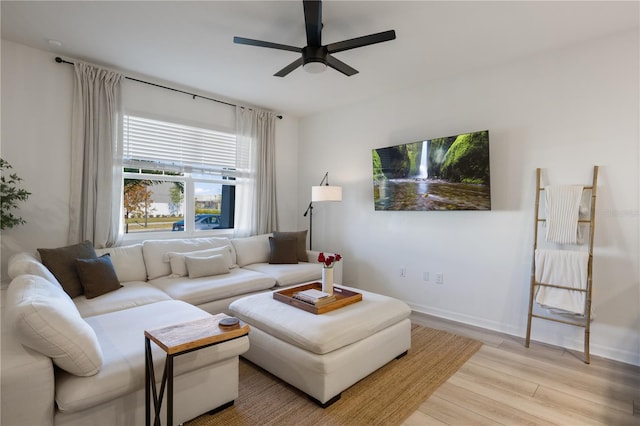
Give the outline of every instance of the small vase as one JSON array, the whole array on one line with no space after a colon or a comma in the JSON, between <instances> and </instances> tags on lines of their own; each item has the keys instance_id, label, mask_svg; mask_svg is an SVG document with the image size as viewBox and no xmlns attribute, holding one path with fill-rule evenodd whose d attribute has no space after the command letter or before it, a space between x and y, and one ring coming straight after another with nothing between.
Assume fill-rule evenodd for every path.
<instances>
[{"instance_id":1,"label":"small vase","mask_svg":"<svg viewBox=\"0 0 640 426\"><path fill-rule=\"evenodd\" d=\"M331 295L333 295L333 272L334 272L333 268L322 267L322 291Z\"/></svg>"}]
</instances>

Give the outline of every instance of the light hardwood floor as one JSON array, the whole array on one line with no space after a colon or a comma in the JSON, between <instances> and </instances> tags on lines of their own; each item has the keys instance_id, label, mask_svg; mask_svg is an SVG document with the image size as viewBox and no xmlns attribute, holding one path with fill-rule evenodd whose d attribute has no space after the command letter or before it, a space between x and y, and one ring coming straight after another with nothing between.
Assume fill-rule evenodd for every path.
<instances>
[{"instance_id":1,"label":"light hardwood floor","mask_svg":"<svg viewBox=\"0 0 640 426\"><path fill-rule=\"evenodd\" d=\"M560 348L533 342L529 349L525 348L522 339L460 324L420 314L413 314L411 320L415 323L469 337L484 342L483 347L404 422L403 426L446 425L629 425L640 426L640 367L613 361L591 355L591 364L584 364L581 353L576 353Z\"/></svg>"}]
</instances>

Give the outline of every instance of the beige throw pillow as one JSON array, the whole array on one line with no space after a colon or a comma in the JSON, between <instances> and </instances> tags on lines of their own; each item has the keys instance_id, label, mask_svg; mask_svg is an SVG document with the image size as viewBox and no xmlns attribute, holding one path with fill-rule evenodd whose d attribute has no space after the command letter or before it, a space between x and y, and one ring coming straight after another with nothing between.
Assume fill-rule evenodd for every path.
<instances>
[{"instance_id":1,"label":"beige throw pillow","mask_svg":"<svg viewBox=\"0 0 640 426\"><path fill-rule=\"evenodd\" d=\"M188 275L190 279L198 278L207 276L211 276L229 273L229 268L223 255L220 254L207 257L195 257L189 256L185 257L186 267L188 271Z\"/></svg>"},{"instance_id":2,"label":"beige throw pillow","mask_svg":"<svg viewBox=\"0 0 640 426\"><path fill-rule=\"evenodd\" d=\"M172 277L179 277L188 275L188 271L185 259L187 257L209 257L215 255L222 255L226 263L227 270L234 267L232 263L232 249L228 244L227 246L203 250L180 253L181 252L168 252L167 255L171 267Z\"/></svg>"}]
</instances>

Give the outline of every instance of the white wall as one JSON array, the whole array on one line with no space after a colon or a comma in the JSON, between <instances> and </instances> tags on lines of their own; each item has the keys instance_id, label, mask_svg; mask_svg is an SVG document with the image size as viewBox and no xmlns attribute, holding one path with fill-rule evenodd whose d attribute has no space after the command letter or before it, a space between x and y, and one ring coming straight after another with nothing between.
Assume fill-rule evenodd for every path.
<instances>
[{"instance_id":1,"label":"white wall","mask_svg":"<svg viewBox=\"0 0 640 426\"><path fill-rule=\"evenodd\" d=\"M25 225L2 231L1 274L3 284L7 284L6 268L9 257L19 251L35 252L37 248L67 245L68 220L71 117L73 82L73 66L55 63L53 54L2 39L1 52L1 157L12 164L16 173L24 179L22 186L32 193L26 203L21 204L17 214L27 221ZM123 104L128 111L150 113L158 117L185 119L197 124L235 129L235 112L231 107L198 98L194 100L189 96L126 80L123 84ZM295 230L297 218L292 206L297 205L297 189L295 160L297 153L298 118L287 115L276 123L276 135L278 203L280 230ZM216 99L214 94L202 94Z\"/></svg>"},{"instance_id":2,"label":"white wall","mask_svg":"<svg viewBox=\"0 0 640 426\"><path fill-rule=\"evenodd\" d=\"M55 247L66 244L68 231L70 174L71 96L73 85L73 71L71 67L58 65L53 61L53 55L2 40L1 49L1 156L13 166L15 172L23 179L22 186L31 193L27 202L21 204L17 214L28 222L24 225L2 231L2 280L6 280L6 267L8 258L14 253L24 250L34 251L38 247Z\"/></svg>"},{"instance_id":3,"label":"white wall","mask_svg":"<svg viewBox=\"0 0 640 426\"><path fill-rule=\"evenodd\" d=\"M593 308L596 315L591 334L592 353L640 365L640 316L639 99L639 33L632 32L490 69L464 73L452 79L432 82L356 105L302 119L300 123L299 208L304 208L310 190L328 170L332 184L344 186L342 203L316 203L314 211L314 248L337 251L344 255L344 283L398 297L416 310L520 336L525 335L532 250L536 167L546 168L551 183L590 183L594 164L601 165L596 216ZM492 212L409 212L373 211L371 149L483 129L490 129ZM533 339L582 350L583 329L536 319L533 325ZM444 273L444 285L434 285L434 273ZM399 267L406 267L407 278L399 278ZM431 282L423 282L423 272L430 272ZM309 223L299 217L301 227Z\"/></svg>"}]
</instances>

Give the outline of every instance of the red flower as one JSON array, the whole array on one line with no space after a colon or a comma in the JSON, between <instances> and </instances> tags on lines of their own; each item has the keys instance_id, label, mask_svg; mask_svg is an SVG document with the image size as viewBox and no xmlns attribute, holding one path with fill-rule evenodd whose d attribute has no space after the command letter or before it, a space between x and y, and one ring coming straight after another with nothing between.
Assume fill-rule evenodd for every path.
<instances>
[{"instance_id":1,"label":"red flower","mask_svg":"<svg viewBox=\"0 0 640 426\"><path fill-rule=\"evenodd\" d=\"M330 268L334 266L334 264L342 259L342 256L339 254L330 255L326 256L323 252L320 252L317 259L319 263L323 263L325 267Z\"/></svg>"}]
</instances>

